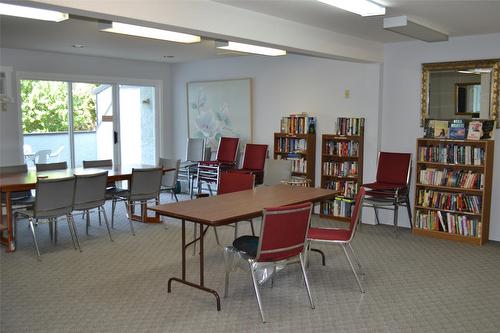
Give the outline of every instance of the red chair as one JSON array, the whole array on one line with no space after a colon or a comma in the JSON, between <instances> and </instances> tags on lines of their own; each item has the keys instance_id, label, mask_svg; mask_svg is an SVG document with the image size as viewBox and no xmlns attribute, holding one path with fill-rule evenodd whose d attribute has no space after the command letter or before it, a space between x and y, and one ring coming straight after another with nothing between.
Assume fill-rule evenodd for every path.
<instances>
[{"instance_id":1,"label":"red chair","mask_svg":"<svg viewBox=\"0 0 500 333\"><path fill-rule=\"evenodd\" d=\"M252 174L224 172L220 174L220 179L218 184L217 195L221 195L240 191L249 190L254 188L255 178L256 177ZM238 228L238 222L233 225L228 225L234 227L234 238L238 237L237 236ZM220 243L216 227L214 227L214 231L216 239L217 244L220 245ZM251 228L252 235L255 235L254 225L252 220L249 220ZM205 193L203 194L197 195L198 198L202 197L206 197L209 195ZM197 228L194 228L194 239L198 238L197 237ZM196 252L196 245L193 250Z\"/></svg>"},{"instance_id":2,"label":"red chair","mask_svg":"<svg viewBox=\"0 0 500 333\"><path fill-rule=\"evenodd\" d=\"M218 186L220 172L235 168L237 153L238 152L239 138L221 137L219 142L219 146L217 152L216 160L212 161L203 161L199 162L197 175L198 185L198 193L201 193L201 187L203 182L207 183L211 195L212 192L210 184L216 183L216 189Z\"/></svg>"},{"instance_id":3,"label":"red chair","mask_svg":"<svg viewBox=\"0 0 500 333\"><path fill-rule=\"evenodd\" d=\"M398 221L398 206L406 206L409 218L410 228L412 228L412 219L411 208L409 198L409 189L411 173L411 154L404 153L380 152L378 162L376 181L372 183L362 184L367 190L364 202L364 207L370 207L374 208L377 223L380 223L378 209L394 210L394 215L393 220L395 231L397 231Z\"/></svg>"},{"instance_id":4,"label":"red chair","mask_svg":"<svg viewBox=\"0 0 500 333\"><path fill-rule=\"evenodd\" d=\"M361 187L356 198L356 204L353 211L348 229L331 228L321 227L310 227L307 234L307 252L310 252L312 243L333 243L341 245L350 265L360 289L363 294L364 290L355 268L347 251L348 246L354 257L359 269L361 273L361 265L358 258L352 248L351 244L350 244L355 234L357 225L359 221L361 213L361 209L365 193L364 187ZM323 255L322 251L316 250L316 251L321 253Z\"/></svg>"},{"instance_id":5,"label":"red chair","mask_svg":"<svg viewBox=\"0 0 500 333\"><path fill-rule=\"evenodd\" d=\"M276 267L291 263L300 263L301 269L304 279L311 307L314 309L314 305L311 294L303 258L303 253L305 249L305 241L309 225L312 208L311 202L303 204L265 209L263 213L263 219L260 237L248 236L243 236L236 239L233 243L233 247L226 247L225 255L226 263L225 296L227 298L229 281L229 272L233 269L229 263L231 259L240 258L248 263L261 316L263 323L265 320L258 285L259 283L257 273L264 271L272 275L276 271ZM230 252L234 257L230 258Z\"/></svg>"},{"instance_id":6,"label":"red chair","mask_svg":"<svg viewBox=\"0 0 500 333\"><path fill-rule=\"evenodd\" d=\"M259 185L263 183L265 162L268 148L268 145L262 144L246 144L243 159L243 164L241 169L237 169L231 170L231 172L242 173L251 173L255 175L255 185Z\"/></svg>"}]
</instances>

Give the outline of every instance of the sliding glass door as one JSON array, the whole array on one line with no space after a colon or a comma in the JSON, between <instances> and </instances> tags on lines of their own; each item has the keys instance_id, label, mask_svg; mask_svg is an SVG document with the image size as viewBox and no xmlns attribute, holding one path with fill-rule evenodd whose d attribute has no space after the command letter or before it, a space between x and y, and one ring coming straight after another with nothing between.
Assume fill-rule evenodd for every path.
<instances>
[{"instance_id":1,"label":"sliding glass door","mask_svg":"<svg viewBox=\"0 0 500 333\"><path fill-rule=\"evenodd\" d=\"M113 159L114 164L156 164L156 125L155 87L84 82L35 80L22 79L20 82L23 137L25 162L31 167L36 163L48 163L66 161L68 166L77 167L82 166L82 160Z\"/></svg>"}]
</instances>

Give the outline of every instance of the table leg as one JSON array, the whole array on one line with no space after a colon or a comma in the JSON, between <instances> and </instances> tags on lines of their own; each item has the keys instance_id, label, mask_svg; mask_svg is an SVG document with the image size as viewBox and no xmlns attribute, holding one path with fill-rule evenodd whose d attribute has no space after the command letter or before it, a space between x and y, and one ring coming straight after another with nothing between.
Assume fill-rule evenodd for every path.
<instances>
[{"instance_id":1,"label":"table leg","mask_svg":"<svg viewBox=\"0 0 500 333\"><path fill-rule=\"evenodd\" d=\"M7 236L7 252L14 252L15 250L15 246L13 236L12 212L12 210L11 192L6 192L6 213L7 231L8 235Z\"/></svg>"},{"instance_id":2,"label":"table leg","mask_svg":"<svg viewBox=\"0 0 500 333\"><path fill-rule=\"evenodd\" d=\"M217 311L221 311L220 299L219 295L215 290L208 288L204 287L204 244L203 240L204 233L203 226L204 225L200 224L200 284L193 283L186 280L186 252L187 248L190 244L186 245L185 220L182 220L182 259L182 279L177 278L173 277L168 280L168 293L171 293L171 285L172 281L176 281L185 285L208 292L214 295L216 301Z\"/></svg>"}]
</instances>

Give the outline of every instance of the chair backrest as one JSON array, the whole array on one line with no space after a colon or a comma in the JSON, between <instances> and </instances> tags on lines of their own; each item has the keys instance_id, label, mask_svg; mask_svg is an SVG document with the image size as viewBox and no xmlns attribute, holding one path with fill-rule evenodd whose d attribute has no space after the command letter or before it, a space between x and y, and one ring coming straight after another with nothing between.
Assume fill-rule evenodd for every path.
<instances>
[{"instance_id":1,"label":"chair backrest","mask_svg":"<svg viewBox=\"0 0 500 333\"><path fill-rule=\"evenodd\" d=\"M354 209L352 213L350 222L349 227L350 232L351 230L350 241L353 238L361 215L361 211L363 206L363 202L365 194L365 188L361 187L358 192L356 196L355 202L356 202Z\"/></svg>"},{"instance_id":2,"label":"chair backrest","mask_svg":"<svg viewBox=\"0 0 500 333\"><path fill-rule=\"evenodd\" d=\"M252 174L224 172L221 173L219 178L217 194L223 194L252 189L254 188L255 176Z\"/></svg>"},{"instance_id":3,"label":"chair backrest","mask_svg":"<svg viewBox=\"0 0 500 333\"><path fill-rule=\"evenodd\" d=\"M57 149L58 150L53 151L49 154L49 158L51 159L55 159L56 162L58 162L60 158L60 155L64 148L64 144Z\"/></svg>"},{"instance_id":4,"label":"chair backrest","mask_svg":"<svg viewBox=\"0 0 500 333\"><path fill-rule=\"evenodd\" d=\"M76 180L73 207L74 210L82 210L94 208L101 206L105 203L105 199L107 182L108 172L104 171L94 174L76 175Z\"/></svg>"},{"instance_id":5,"label":"chair backrest","mask_svg":"<svg viewBox=\"0 0 500 333\"><path fill-rule=\"evenodd\" d=\"M292 160L283 160L267 159L265 165L263 185L271 185L280 184L283 180L287 181L290 180L292 173Z\"/></svg>"},{"instance_id":6,"label":"chair backrest","mask_svg":"<svg viewBox=\"0 0 500 333\"><path fill-rule=\"evenodd\" d=\"M311 203L302 204L264 209L261 230L256 258L256 261L277 261L289 258L297 255L303 251L311 216L312 207Z\"/></svg>"},{"instance_id":7,"label":"chair backrest","mask_svg":"<svg viewBox=\"0 0 500 333\"><path fill-rule=\"evenodd\" d=\"M179 169L181 160L179 159L175 160L175 159L160 158L159 163L163 168L168 169L175 168L175 170L173 171L168 171L164 173L161 181L161 185L167 188L175 188L178 176Z\"/></svg>"},{"instance_id":8,"label":"chair backrest","mask_svg":"<svg viewBox=\"0 0 500 333\"><path fill-rule=\"evenodd\" d=\"M44 218L62 216L71 213L74 199L75 177L71 175L70 177L51 179L38 179L36 186L36 194L34 208L34 218Z\"/></svg>"},{"instance_id":9,"label":"chair backrest","mask_svg":"<svg viewBox=\"0 0 500 333\"><path fill-rule=\"evenodd\" d=\"M264 169L266 157L267 153L268 145L262 144L246 144L243 158L243 162L242 169L260 170Z\"/></svg>"},{"instance_id":10,"label":"chair backrest","mask_svg":"<svg viewBox=\"0 0 500 333\"><path fill-rule=\"evenodd\" d=\"M239 142L239 138L225 137L221 137L219 143L216 160L219 162L234 163L236 159L237 155Z\"/></svg>"},{"instance_id":11,"label":"chair backrest","mask_svg":"<svg viewBox=\"0 0 500 333\"><path fill-rule=\"evenodd\" d=\"M379 183L384 183L393 184L401 186L405 186L408 185L410 175L411 171L411 153L405 153L380 152L379 155L377 170L376 181Z\"/></svg>"},{"instance_id":12,"label":"chair backrest","mask_svg":"<svg viewBox=\"0 0 500 333\"><path fill-rule=\"evenodd\" d=\"M51 152L51 150L40 150L35 153L34 160L37 162L35 163L44 164L48 162L48 158Z\"/></svg>"},{"instance_id":13,"label":"chair backrest","mask_svg":"<svg viewBox=\"0 0 500 333\"><path fill-rule=\"evenodd\" d=\"M108 167L112 167L113 165L112 159L105 159L101 160L83 160L83 168L91 168Z\"/></svg>"},{"instance_id":14,"label":"chair backrest","mask_svg":"<svg viewBox=\"0 0 500 333\"><path fill-rule=\"evenodd\" d=\"M67 169L67 162L63 161L65 162L47 163L36 163L36 170L37 172L42 171L59 170L63 169Z\"/></svg>"},{"instance_id":15,"label":"chair backrest","mask_svg":"<svg viewBox=\"0 0 500 333\"><path fill-rule=\"evenodd\" d=\"M129 197L129 199L134 201L141 200L147 200L156 198L159 194L161 184L161 180L163 172L162 166L157 168L144 168L138 169L136 168L132 169L132 173Z\"/></svg>"},{"instance_id":16,"label":"chair backrest","mask_svg":"<svg viewBox=\"0 0 500 333\"><path fill-rule=\"evenodd\" d=\"M186 157L186 161L190 161L195 162L202 161L204 160L205 144L205 140L202 138L188 138L187 140Z\"/></svg>"},{"instance_id":17,"label":"chair backrest","mask_svg":"<svg viewBox=\"0 0 500 333\"><path fill-rule=\"evenodd\" d=\"M0 174L19 173L24 173L28 171L27 165L26 164L22 164L20 165L4 166L0 167Z\"/></svg>"}]
</instances>

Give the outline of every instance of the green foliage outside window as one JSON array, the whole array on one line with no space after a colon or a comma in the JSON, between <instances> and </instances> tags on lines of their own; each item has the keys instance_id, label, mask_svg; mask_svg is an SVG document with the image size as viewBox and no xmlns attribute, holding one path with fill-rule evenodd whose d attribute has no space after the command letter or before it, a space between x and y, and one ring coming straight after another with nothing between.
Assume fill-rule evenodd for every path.
<instances>
[{"instance_id":1,"label":"green foliage outside window","mask_svg":"<svg viewBox=\"0 0 500 333\"><path fill-rule=\"evenodd\" d=\"M68 83L57 81L21 80L22 121L23 133L68 132ZM73 122L75 131L91 131L96 129L96 120L95 97L92 93L92 89L98 86L95 84L73 84Z\"/></svg>"}]
</instances>

